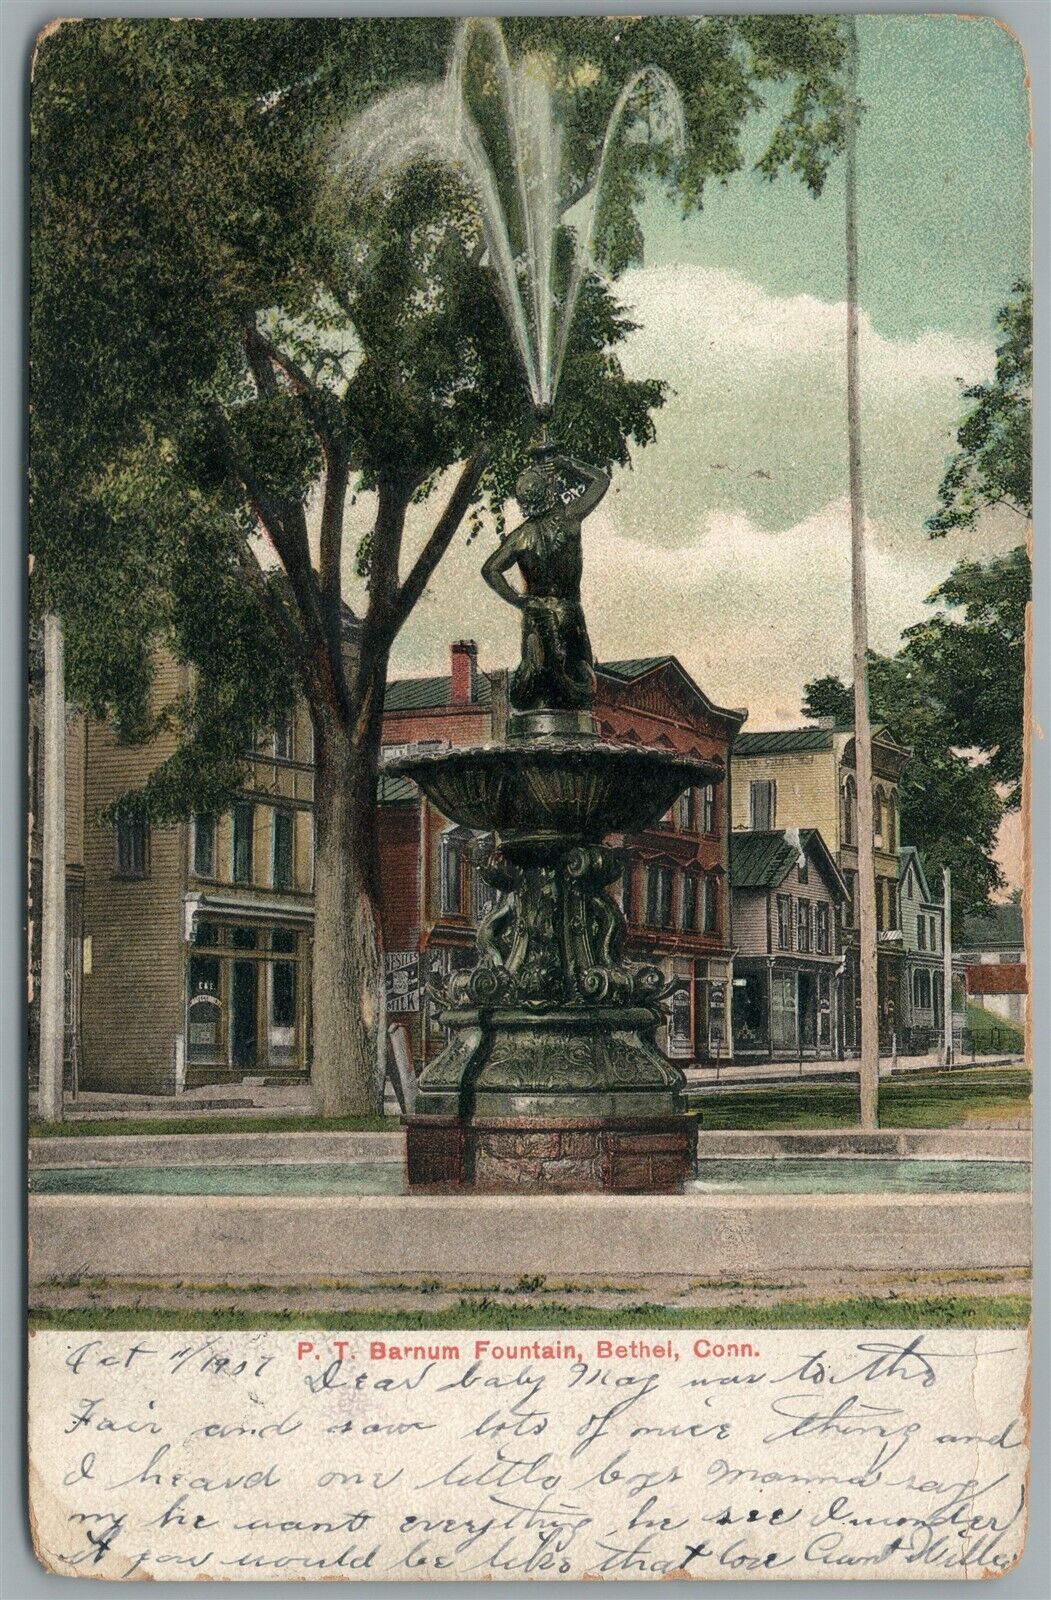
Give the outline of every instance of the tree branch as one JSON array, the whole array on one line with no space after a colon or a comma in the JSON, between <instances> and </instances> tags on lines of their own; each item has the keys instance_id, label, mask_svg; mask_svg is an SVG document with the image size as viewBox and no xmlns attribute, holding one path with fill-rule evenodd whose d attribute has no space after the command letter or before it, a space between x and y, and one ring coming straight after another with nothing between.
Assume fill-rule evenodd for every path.
<instances>
[{"instance_id":1,"label":"tree branch","mask_svg":"<svg viewBox=\"0 0 1051 1600\"><path fill-rule=\"evenodd\" d=\"M328 457L337 443L339 430L338 415L334 413L334 398L323 386L319 386L296 360L278 347L256 328L251 328L246 336L246 345L250 341L255 355L277 367L284 373L295 390L303 399L315 429Z\"/></svg>"},{"instance_id":2,"label":"tree branch","mask_svg":"<svg viewBox=\"0 0 1051 1600\"><path fill-rule=\"evenodd\" d=\"M346 440L335 442L328 458L320 525L319 562L321 605L330 651L341 652L342 595L341 572L343 537L343 521L350 467Z\"/></svg>"},{"instance_id":3,"label":"tree branch","mask_svg":"<svg viewBox=\"0 0 1051 1600\"><path fill-rule=\"evenodd\" d=\"M489 459L489 446L481 446L473 453L464 465L448 503L398 592L393 609L393 637L404 623L422 594L452 539L475 495L478 485Z\"/></svg>"},{"instance_id":4,"label":"tree branch","mask_svg":"<svg viewBox=\"0 0 1051 1600\"><path fill-rule=\"evenodd\" d=\"M346 713L348 709L338 627L333 648L325 625L317 579L309 558L305 521L299 506L301 528L290 533L284 519L285 507L269 495L240 456L225 416L216 408L215 414L227 461L227 469L240 487L281 562L299 616L287 641L296 648L296 665L308 697L314 705L329 704ZM245 579L255 588L255 582L238 561ZM290 621L293 616L286 605Z\"/></svg>"}]
</instances>

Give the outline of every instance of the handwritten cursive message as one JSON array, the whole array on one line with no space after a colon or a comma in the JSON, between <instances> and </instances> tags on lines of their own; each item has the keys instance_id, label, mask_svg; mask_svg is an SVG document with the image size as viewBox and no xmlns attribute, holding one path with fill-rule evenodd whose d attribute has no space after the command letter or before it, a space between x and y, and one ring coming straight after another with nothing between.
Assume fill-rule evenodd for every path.
<instances>
[{"instance_id":1,"label":"handwritten cursive message","mask_svg":"<svg viewBox=\"0 0 1051 1600\"><path fill-rule=\"evenodd\" d=\"M287 1578L435 1579L739 1577L978 1577L1006 1572L1020 1556L1025 1536L1027 1452L1024 1395L1028 1355L1025 1331L816 1331L604 1333L181 1334L36 1333L30 1345L30 1512L38 1555L54 1572L106 1578Z\"/></svg>"}]
</instances>

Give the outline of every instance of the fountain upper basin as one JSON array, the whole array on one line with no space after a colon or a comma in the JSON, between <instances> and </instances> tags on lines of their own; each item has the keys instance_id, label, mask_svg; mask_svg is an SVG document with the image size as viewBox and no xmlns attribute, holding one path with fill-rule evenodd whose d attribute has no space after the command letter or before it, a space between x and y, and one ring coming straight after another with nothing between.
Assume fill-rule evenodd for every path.
<instances>
[{"instance_id":1,"label":"fountain upper basin","mask_svg":"<svg viewBox=\"0 0 1051 1600\"><path fill-rule=\"evenodd\" d=\"M411 778L450 821L475 829L496 831L502 838L539 834L598 840L608 833L634 832L652 826L686 787L720 782L725 774L721 761L613 743L583 736L528 741L520 740L432 753L413 753L380 762L383 773Z\"/></svg>"}]
</instances>

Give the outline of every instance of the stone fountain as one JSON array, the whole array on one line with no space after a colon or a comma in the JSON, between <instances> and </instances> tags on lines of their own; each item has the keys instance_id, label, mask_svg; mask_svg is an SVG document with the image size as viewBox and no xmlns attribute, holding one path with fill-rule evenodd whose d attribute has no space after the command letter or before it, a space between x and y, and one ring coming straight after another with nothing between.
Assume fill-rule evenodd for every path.
<instances>
[{"instance_id":1,"label":"stone fountain","mask_svg":"<svg viewBox=\"0 0 1051 1600\"><path fill-rule=\"evenodd\" d=\"M477 930L478 965L431 994L449 1043L419 1078L415 1112L407 1121L408 1182L416 1190L675 1191L694 1168L695 1120L684 1110L684 1076L655 1043L664 979L658 968L624 961L625 919L608 888L622 875L623 857L604 840L653 825L686 787L721 781L721 765L602 740L593 715L595 665L580 600L582 522L609 487L607 473L560 453L547 433L580 280L589 262L595 211L609 152L636 95L645 91L648 123L658 99L669 112L673 143L681 138L681 108L670 80L653 67L633 75L615 102L556 312L555 258L559 224L560 137L548 77L536 63L510 64L497 22L475 18L460 28L444 88L399 91L365 114L348 136L343 165L371 187L415 159L441 160L459 172L476 195L489 262L532 398L538 429L515 493L526 520L504 538L482 571L491 588L522 615L522 657L508 688L512 711L502 743L402 756L383 770L412 779L448 820L492 836L484 877L500 896ZM465 76L473 37L486 48L511 169L499 171L469 105ZM509 215L523 236L511 239Z\"/></svg>"}]
</instances>

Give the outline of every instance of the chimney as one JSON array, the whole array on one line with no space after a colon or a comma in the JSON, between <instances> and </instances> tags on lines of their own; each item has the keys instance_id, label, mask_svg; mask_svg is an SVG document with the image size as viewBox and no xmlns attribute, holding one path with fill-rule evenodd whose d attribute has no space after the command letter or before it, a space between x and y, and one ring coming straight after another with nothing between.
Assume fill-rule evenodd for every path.
<instances>
[{"instance_id":1,"label":"chimney","mask_svg":"<svg viewBox=\"0 0 1051 1600\"><path fill-rule=\"evenodd\" d=\"M451 677L450 704L454 706L472 704L475 700L477 661L477 646L474 640L462 640L451 643Z\"/></svg>"}]
</instances>

